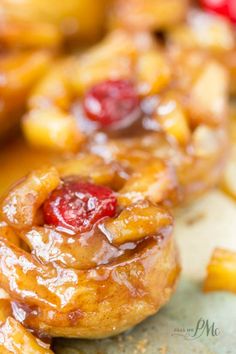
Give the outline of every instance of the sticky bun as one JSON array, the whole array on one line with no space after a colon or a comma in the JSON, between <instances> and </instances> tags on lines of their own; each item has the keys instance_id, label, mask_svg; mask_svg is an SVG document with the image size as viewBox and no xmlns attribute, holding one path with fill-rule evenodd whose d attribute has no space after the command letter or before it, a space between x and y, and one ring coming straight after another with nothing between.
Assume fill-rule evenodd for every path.
<instances>
[{"instance_id":1,"label":"sticky bun","mask_svg":"<svg viewBox=\"0 0 236 354\"><path fill-rule=\"evenodd\" d=\"M176 46L164 48L157 43L154 37L144 32L132 34L122 30L117 30L108 35L103 41L89 51L78 56L73 56L58 63L35 88L29 99L28 111L23 120L23 129L26 139L34 146L46 149L56 150L61 153L78 151L94 153L110 161L119 161L128 168L133 169L155 157L163 158L168 161L176 168L179 182L182 187L184 198L200 193L215 184L218 179L224 160L227 147L227 134L226 123L228 78L226 70L210 54L198 49L190 49L182 50Z\"/></svg>"},{"instance_id":2,"label":"sticky bun","mask_svg":"<svg viewBox=\"0 0 236 354\"><path fill-rule=\"evenodd\" d=\"M170 187L162 183L163 174L169 174L164 162L156 159L155 163L159 173L153 182L134 183L144 177L133 175L127 179L125 170L118 164L104 162L100 157L93 155L78 155L74 161L70 160L53 167L47 167L36 170L20 181L6 194L1 204L0 273L0 285L8 294L14 320L8 319L2 328L13 327L17 337L22 325L40 335L86 338L99 338L114 335L132 327L154 313L167 302L175 287L180 268L172 233L173 221L169 212L163 205L164 200L173 193L177 186Z\"/></svg>"}]
</instances>

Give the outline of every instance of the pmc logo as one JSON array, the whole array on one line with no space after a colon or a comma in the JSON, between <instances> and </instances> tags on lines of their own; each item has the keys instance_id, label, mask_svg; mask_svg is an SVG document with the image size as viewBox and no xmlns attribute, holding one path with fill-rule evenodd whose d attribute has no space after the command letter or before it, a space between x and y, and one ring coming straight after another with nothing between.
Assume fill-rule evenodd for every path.
<instances>
[{"instance_id":1,"label":"pmc logo","mask_svg":"<svg viewBox=\"0 0 236 354\"><path fill-rule=\"evenodd\" d=\"M192 340L197 339L203 336L212 337L216 337L220 335L220 331L218 327L216 326L215 322L211 322L210 320L201 318L197 320L195 327L189 328L176 328L174 329L174 333L171 335L176 335L184 337L185 339Z\"/></svg>"}]
</instances>

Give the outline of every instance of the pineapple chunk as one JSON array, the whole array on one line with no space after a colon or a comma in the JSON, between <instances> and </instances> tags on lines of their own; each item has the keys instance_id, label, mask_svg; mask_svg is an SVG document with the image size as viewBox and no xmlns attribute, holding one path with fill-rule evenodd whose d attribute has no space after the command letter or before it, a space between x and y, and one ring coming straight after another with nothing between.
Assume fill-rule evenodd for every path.
<instances>
[{"instance_id":1,"label":"pineapple chunk","mask_svg":"<svg viewBox=\"0 0 236 354\"><path fill-rule=\"evenodd\" d=\"M13 227L21 229L27 226L31 226L35 219L38 208L40 207L47 198L50 192L52 192L60 183L60 179L57 170L53 167L49 168L44 168L35 171L29 174L26 178L22 180L10 191L6 197L2 202L1 209L1 215L4 220Z\"/></svg>"},{"instance_id":2,"label":"pineapple chunk","mask_svg":"<svg viewBox=\"0 0 236 354\"><path fill-rule=\"evenodd\" d=\"M25 354L53 354L48 345L47 345L40 340L36 338L21 325L21 324L11 317L8 317L5 322L0 328L0 351L5 354L11 353L20 354L24 353Z\"/></svg>"},{"instance_id":3,"label":"pineapple chunk","mask_svg":"<svg viewBox=\"0 0 236 354\"><path fill-rule=\"evenodd\" d=\"M215 155L220 152L221 147L219 146L219 142L218 137L216 134L216 130L206 125L204 125L200 124L194 131L192 137L192 146L194 150L194 152L196 156L201 158L201 157L205 158L206 157Z\"/></svg>"},{"instance_id":4,"label":"pineapple chunk","mask_svg":"<svg viewBox=\"0 0 236 354\"><path fill-rule=\"evenodd\" d=\"M4 298L0 298L0 325L2 325L8 317L12 315L12 311L11 304L9 300L10 299Z\"/></svg>"},{"instance_id":5,"label":"pineapple chunk","mask_svg":"<svg viewBox=\"0 0 236 354\"><path fill-rule=\"evenodd\" d=\"M150 30L154 31L160 29L165 29L175 24L184 19L186 13L187 7L187 0L121 0L115 0L113 11L111 11L111 17L110 19L111 27L122 27L122 26L133 29L145 30L150 31Z\"/></svg>"},{"instance_id":6,"label":"pineapple chunk","mask_svg":"<svg viewBox=\"0 0 236 354\"><path fill-rule=\"evenodd\" d=\"M161 126L164 131L171 137L175 139L179 144L184 145L189 142L191 136L191 132L188 123L185 111L183 109L177 99L170 97L166 97L161 103L158 107L154 116L154 117Z\"/></svg>"},{"instance_id":7,"label":"pineapple chunk","mask_svg":"<svg viewBox=\"0 0 236 354\"><path fill-rule=\"evenodd\" d=\"M219 290L235 292L236 294L236 252L229 251L224 249L216 248L214 251L209 264L207 268L207 276L204 283L204 288L203 286L204 291L215 291Z\"/></svg>"},{"instance_id":8,"label":"pineapple chunk","mask_svg":"<svg viewBox=\"0 0 236 354\"><path fill-rule=\"evenodd\" d=\"M128 205L146 198L155 204L165 200L175 202L175 198L177 197L177 184L175 172L173 168L167 165L162 161L158 159L148 162L147 160L147 164L134 173L121 190L120 190L118 198L120 205Z\"/></svg>"},{"instance_id":9,"label":"pineapple chunk","mask_svg":"<svg viewBox=\"0 0 236 354\"><path fill-rule=\"evenodd\" d=\"M77 126L75 118L71 115L60 110L55 107L39 110L32 110L24 119L22 125L25 136L31 145L39 147L56 151L62 151L68 152L75 151L79 145L84 139L83 134L79 130Z\"/></svg>"},{"instance_id":10,"label":"pineapple chunk","mask_svg":"<svg viewBox=\"0 0 236 354\"><path fill-rule=\"evenodd\" d=\"M221 182L221 187L224 192L229 195L235 199L236 199L236 147L234 146L233 146L228 160L225 167Z\"/></svg>"},{"instance_id":11,"label":"pineapple chunk","mask_svg":"<svg viewBox=\"0 0 236 354\"><path fill-rule=\"evenodd\" d=\"M62 40L62 36L59 30L53 24L41 22L31 24L27 21L19 21L15 19L7 19L1 18L0 29L0 41L7 47L28 49L29 48L50 48L52 49L60 45Z\"/></svg>"},{"instance_id":12,"label":"pineapple chunk","mask_svg":"<svg viewBox=\"0 0 236 354\"><path fill-rule=\"evenodd\" d=\"M109 79L131 78L130 77L133 71L133 66L137 53L137 49L135 45L134 38L126 32L121 30L117 30L108 35L102 42L90 49L87 53L75 58L72 62L68 74L71 75L71 85L73 89L78 95L82 95L89 88L99 82Z\"/></svg>"},{"instance_id":13,"label":"pineapple chunk","mask_svg":"<svg viewBox=\"0 0 236 354\"><path fill-rule=\"evenodd\" d=\"M20 246L20 239L15 231L15 230L8 225L7 224L6 222L2 221L0 223L0 233L1 237L5 238L15 245L18 246ZM1 311L1 307L0 305L0 309Z\"/></svg>"},{"instance_id":14,"label":"pineapple chunk","mask_svg":"<svg viewBox=\"0 0 236 354\"><path fill-rule=\"evenodd\" d=\"M208 49L216 51L222 51L229 50L234 48L234 33L233 29L228 21L222 17L207 13L197 10L190 10L188 16L187 23L182 23L175 26L170 32L168 36L170 41L178 45L185 47L199 47Z\"/></svg>"},{"instance_id":15,"label":"pineapple chunk","mask_svg":"<svg viewBox=\"0 0 236 354\"><path fill-rule=\"evenodd\" d=\"M167 58L162 53L155 50L150 50L141 54L138 58L137 65L137 76L139 93L142 95L155 94L159 93L162 89L166 87L170 81L171 75L170 66L168 65Z\"/></svg>"},{"instance_id":16,"label":"pineapple chunk","mask_svg":"<svg viewBox=\"0 0 236 354\"><path fill-rule=\"evenodd\" d=\"M49 67L51 60L51 55L45 51L33 51L29 52L23 52L0 55L0 79L1 77L0 92L1 101L0 108L0 139L5 138L9 132L17 126L19 119L23 113L27 98L33 86L41 77Z\"/></svg>"},{"instance_id":17,"label":"pineapple chunk","mask_svg":"<svg viewBox=\"0 0 236 354\"><path fill-rule=\"evenodd\" d=\"M146 236L157 235L163 227L169 226L172 222L172 218L168 212L164 209L153 205L147 201L141 201L131 205L124 209L117 218L113 219L107 219L102 227L102 230L113 244L118 245L129 242L135 242L146 237Z\"/></svg>"},{"instance_id":18,"label":"pineapple chunk","mask_svg":"<svg viewBox=\"0 0 236 354\"><path fill-rule=\"evenodd\" d=\"M189 105L190 113L194 125L198 125L199 123L214 124L212 125L222 122L222 118L225 116L227 104L228 76L226 71L223 66L214 61L210 61L203 67L196 80L193 84L190 93L190 101Z\"/></svg>"},{"instance_id":19,"label":"pineapple chunk","mask_svg":"<svg viewBox=\"0 0 236 354\"><path fill-rule=\"evenodd\" d=\"M122 174L123 171L119 165L115 163L105 163L103 159L97 155L89 154L84 155L82 154L70 159L62 160L64 161L56 166L59 172L61 177L66 177L76 175L78 175L83 178L88 178L92 180L95 184L104 185L108 185L115 189L119 188L123 185L124 181Z\"/></svg>"},{"instance_id":20,"label":"pineapple chunk","mask_svg":"<svg viewBox=\"0 0 236 354\"><path fill-rule=\"evenodd\" d=\"M28 100L28 107L30 110L37 109L43 109L47 106L55 106L64 110L68 110L70 106L72 92L71 92L69 83L70 79L67 75L68 68L71 64L72 60L68 59L63 60L55 63L53 67L37 84L33 89L31 94Z\"/></svg>"},{"instance_id":21,"label":"pineapple chunk","mask_svg":"<svg viewBox=\"0 0 236 354\"><path fill-rule=\"evenodd\" d=\"M22 0L18 1L12 0L1 0L1 13L2 17L7 19L9 18L19 22L27 23L28 26L32 25L34 27L42 23L52 25L56 28L57 31L67 38L74 38L87 41L93 40L97 38L101 35L104 24L107 6L110 1L108 0L101 0L97 1L91 0L69 0L65 1L51 0ZM45 30L43 27L42 32Z\"/></svg>"}]
</instances>

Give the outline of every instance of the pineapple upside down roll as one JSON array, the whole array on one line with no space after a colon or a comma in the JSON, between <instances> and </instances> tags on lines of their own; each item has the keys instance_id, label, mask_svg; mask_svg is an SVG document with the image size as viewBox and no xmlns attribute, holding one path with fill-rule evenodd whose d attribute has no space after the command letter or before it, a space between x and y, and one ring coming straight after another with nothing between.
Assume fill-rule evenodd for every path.
<instances>
[{"instance_id":1,"label":"pineapple upside down roll","mask_svg":"<svg viewBox=\"0 0 236 354\"><path fill-rule=\"evenodd\" d=\"M187 199L203 192L217 183L221 174L226 155L228 141L227 128L227 100L228 78L226 69L209 54L198 48L181 49L177 46L163 47L150 34L142 32L130 33L123 30L117 30L109 34L102 42L80 55L69 57L59 62L40 82L33 91L28 102L28 110L22 122L22 126L25 137L30 144L42 149L55 150L62 154L67 153L88 152L97 154L110 161L118 161L130 169L136 168L158 157L169 162L176 168L179 182L183 190L183 196Z\"/></svg>"},{"instance_id":2,"label":"pineapple upside down roll","mask_svg":"<svg viewBox=\"0 0 236 354\"><path fill-rule=\"evenodd\" d=\"M0 285L9 295L13 310L13 316L25 326L45 335L84 338L100 338L114 335L132 327L157 311L167 302L173 292L180 269L177 253L172 234L173 220L167 209L160 204L174 191L156 179L155 184L143 186L140 190L134 189L135 184L124 178L125 173L118 164L104 162L99 156L79 155L74 163L74 171L71 161L60 164L57 168L47 167L34 171L15 185L2 200L1 207L0 249Z\"/></svg>"}]
</instances>

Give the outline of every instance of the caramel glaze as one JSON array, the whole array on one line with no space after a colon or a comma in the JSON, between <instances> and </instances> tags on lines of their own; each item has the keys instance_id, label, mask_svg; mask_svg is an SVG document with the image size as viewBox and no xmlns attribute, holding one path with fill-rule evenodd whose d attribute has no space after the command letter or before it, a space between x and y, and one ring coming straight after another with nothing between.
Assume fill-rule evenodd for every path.
<instances>
[{"instance_id":1,"label":"caramel glaze","mask_svg":"<svg viewBox=\"0 0 236 354\"><path fill-rule=\"evenodd\" d=\"M0 145L0 162L1 166L0 183L0 194L2 194L17 180L28 173L34 168L38 168L43 165L49 164L56 161L58 158L56 154L38 150L33 148L29 147L21 136L16 136L11 139L4 145Z\"/></svg>"},{"instance_id":2,"label":"caramel glaze","mask_svg":"<svg viewBox=\"0 0 236 354\"><path fill-rule=\"evenodd\" d=\"M179 197L174 204L191 200L200 195L216 184L220 177L225 163L228 150L228 133L225 118L216 124L208 125L209 135L205 137L207 146L205 152L198 154L196 151L192 141L185 145L181 146L163 132L159 124L151 118L158 104L159 100L159 96L151 96L141 104L142 110L136 120L129 125L121 127L116 126L111 129L103 130L98 127L96 123L89 121L82 112L79 101L73 107L73 112L77 118L79 127L87 137L87 142L83 147L82 151L96 154L108 161L119 161L122 165L131 170L137 169L141 166L154 158L160 158L165 161L167 161L175 167L180 185L180 193ZM196 130L197 126L191 126L192 132ZM185 101L182 106L186 106Z\"/></svg>"}]
</instances>

